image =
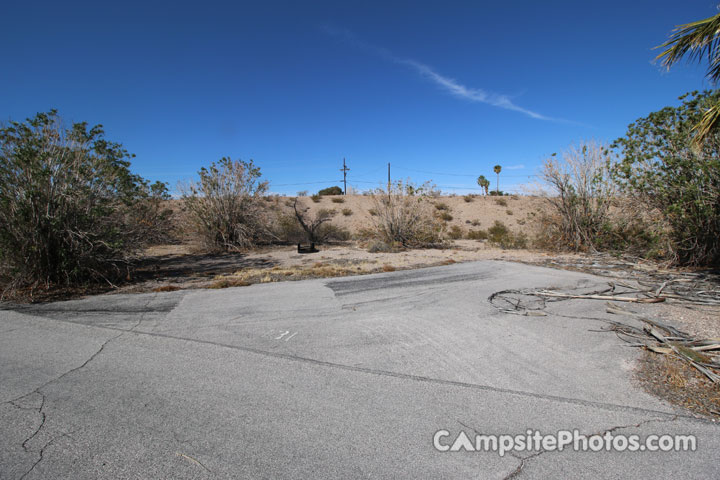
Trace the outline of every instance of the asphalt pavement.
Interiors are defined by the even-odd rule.
[[[101,295],[79,300],[32,305],[5,305],[0,312],[0,479],[324,478],[719,478],[720,427],[712,421],[697,419],[644,392],[632,377],[639,353],[602,329],[610,317],[601,301],[575,300],[547,303],[544,316],[511,314],[488,298],[497,291],[541,287],[593,290],[607,281],[595,276],[512,263],[487,261],[345,278],[263,284],[219,290],[190,290],[149,294]],[[528,451],[475,451],[462,441],[455,445],[459,451],[443,451],[464,435],[474,443],[477,435],[522,435],[576,430],[580,435],[694,435],[696,451],[554,451],[552,447]]]

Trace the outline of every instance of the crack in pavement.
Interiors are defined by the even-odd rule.
[[[39,457],[36,461],[18,480],[23,480],[41,463],[44,458],[44,453],[47,448],[51,445],[58,439],[64,437],[68,438],[72,438],[71,436],[75,432],[64,433],[58,436],[54,437],[43,446],[39,451]]]
[[[675,415],[669,419],[662,419],[654,418],[642,421],[634,424],[614,426],[599,433],[594,433],[589,435],[581,434],[589,438],[593,436],[598,436],[602,437],[607,434],[626,428],[640,428],[640,427],[650,423],[669,423],[677,420],[679,416]],[[529,461],[538,457],[544,453],[549,453],[545,450],[542,450],[534,454],[526,457],[522,457],[510,452],[511,455],[521,461],[520,465],[516,469],[502,480],[509,480],[518,477],[524,469]]]
[[[687,420],[703,423],[715,423],[709,420],[689,415],[682,415],[677,413],[624,405],[546,394],[473,383],[429,377],[418,375],[343,364],[285,353],[265,350],[253,347],[227,344],[215,341],[189,338],[159,332],[131,331],[132,335],[146,336],[219,347],[295,362],[307,363],[313,365],[367,374],[441,385],[466,388],[537,399],[583,406],[588,406],[610,411],[622,411],[658,415],[669,417],[681,417]],[[44,317],[38,317],[48,321],[54,321],[78,325],[85,327],[117,331],[122,332],[108,341],[115,339],[130,330],[117,327],[100,325],[90,325],[67,320]]]
[[[25,452],[31,451],[29,444],[36,436],[38,436],[45,426],[47,419],[47,415],[44,410],[46,402],[46,396],[42,389],[53,383],[57,382],[71,374],[82,369],[100,354],[109,343],[123,335],[124,331],[104,341],[98,350],[80,365],[72,369],[67,371],[59,376],[46,382],[32,391],[16,398],[5,402],[19,409],[28,410],[33,410],[40,415],[41,420],[37,428],[22,442],[21,446]],[[35,408],[29,408],[18,404],[21,400],[26,399],[34,394],[41,395],[41,402],[39,407]],[[39,458],[26,473],[21,476],[20,479],[24,478],[43,460],[44,450],[55,441],[58,437],[54,437],[38,451]],[[64,434],[59,437],[68,435]]]
[[[515,478],[520,475],[523,471],[527,463],[531,460],[538,457],[548,451],[541,450],[533,454],[525,457],[517,456],[513,451],[509,454],[520,461],[518,467],[502,479],[504,480],[509,480]]]
[[[37,428],[22,442],[21,446],[26,453],[30,451],[29,443],[43,430],[47,420],[47,415],[44,410],[47,398],[45,393],[41,390],[51,384],[58,382],[69,375],[82,369],[100,355],[108,344],[114,340],[120,337],[129,331],[133,331],[138,328],[149,312],[147,308],[156,295],[149,298],[143,308],[145,309],[134,326],[128,330],[123,330],[118,334],[109,338],[102,343],[98,350],[80,365],[65,372],[59,376],[46,382],[32,391],[19,397],[5,402],[19,409],[26,410],[32,410],[40,414],[41,420]],[[63,434],[52,439],[41,448],[38,453],[39,457],[27,472],[19,478],[22,479],[35,469],[38,464],[43,460],[45,449],[53,443],[58,438],[65,436],[69,436],[69,434]],[[26,399],[35,394],[40,395],[41,399],[40,406],[36,408],[29,408],[18,404],[21,400]]]

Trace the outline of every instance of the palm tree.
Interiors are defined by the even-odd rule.
[[[655,60],[661,60],[662,65],[669,68],[687,55],[689,61],[707,58],[709,65],[707,75],[713,83],[717,83],[720,78],[720,13],[711,17],[698,21],[677,26],[673,31],[669,40],[655,48],[666,48]],[[706,111],[700,121],[694,128],[696,132],[693,142],[694,146],[698,148],[708,136],[720,127],[720,104],[715,104]]]
[[[477,180],[477,182],[480,187],[484,189],[486,195],[488,194],[489,182],[484,175],[480,175]]]
[[[499,175],[502,169],[503,168],[499,165],[495,165],[493,171],[497,174],[496,193],[499,194]]]

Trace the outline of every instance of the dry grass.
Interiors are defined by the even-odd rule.
[[[373,262],[360,261],[358,262],[349,262],[345,264],[317,262],[311,265],[306,265],[282,267],[276,266],[271,269],[263,268],[252,268],[244,269],[229,275],[218,276],[213,284],[208,288],[224,288],[236,286],[245,286],[255,283],[267,283],[290,280],[297,280],[313,278],[326,278],[373,273],[380,271],[393,271],[395,268],[388,265],[392,270],[379,269]]]
[[[234,287],[239,287],[248,286],[253,283],[243,280],[230,277],[225,277],[217,280],[208,286],[206,288],[213,289],[220,289]]]
[[[668,355],[662,355],[646,352],[641,358],[637,376],[645,390],[673,404],[687,409],[695,413],[716,418],[720,416],[720,389],[714,384],[686,362]]]
[[[181,290],[181,288],[177,286],[171,285],[164,285],[152,289],[152,291],[157,293],[162,292],[170,292],[174,291]]]

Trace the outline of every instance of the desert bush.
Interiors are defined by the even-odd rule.
[[[321,209],[317,211],[313,217],[308,214],[309,208],[298,205],[297,198],[292,208],[293,209],[296,221],[305,233],[305,238],[308,242],[319,243],[336,240],[341,241],[349,240],[350,236],[348,231],[339,227],[329,223],[337,212],[335,210]]]
[[[471,195],[465,195],[463,198],[466,203],[470,203],[474,201],[474,197]]]
[[[511,216],[514,214],[512,210],[511,209],[507,209],[506,211],[506,215]]]
[[[378,214],[378,210],[373,208],[372,208],[368,210],[369,215],[373,216],[377,216]]]
[[[629,126],[625,137],[619,139],[613,144],[620,157],[613,170],[614,177],[623,193],[650,212],[655,212],[669,228],[670,258],[680,264],[693,265],[720,265],[720,133],[710,133],[699,145],[693,145],[694,129],[708,109],[720,101],[720,90],[701,92],[695,92],[679,97],[683,102],[679,107],[667,107],[637,120]]]
[[[469,230],[467,233],[466,238],[470,240],[486,240],[488,239],[488,235],[487,231],[483,230]]]
[[[334,197],[330,200],[334,203],[341,204],[345,202],[345,199],[342,197]]]
[[[353,210],[349,208],[343,208],[342,211],[341,211],[344,216],[350,216],[353,214]]]
[[[481,221],[478,219],[474,219],[470,222],[472,226],[479,226],[481,225]]]
[[[446,222],[452,221],[454,217],[448,212],[443,210],[436,214],[439,219],[442,220]]]
[[[338,186],[333,186],[320,190],[317,194],[321,196],[343,195],[343,190]]]
[[[213,162],[208,168],[203,167],[198,173],[199,181],[181,186],[182,196],[189,220],[202,241],[208,249],[230,251],[250,247],[270,240],[270,229],[262,199],[268,188],[268,183],[260,180],[260,169],[254,165],[253,161],[232,160],[225,156],[217,162]]]
[[[390,244],[378,239],[372,239],[367,246],[368,252],[373,253],[391,253],[396,252],[402,249],[401,245],[395,244]]]
[[[434,204],[435,208],[435,209],[439,211],[450,211],[450,208],[446,203],[440,202]]]
[[[435,245],[442,242],[443,227],[434,217],[432,213],[432,207],[426,194],[418,194],[422,189],[413,188],[415,193],[411,195],[407,194],[407,186],[400,182],[389,186],[388,192],[379,188],[372,194],[373,210],[377,213],[372,218],[374,232],[379,239],[389,244],[397,243],[405,247],[419,247]]]
[[[495,200],[495,204],[496,204],[503,207],[507,207],[508,204],[506,199],[502,198],[498,198],[496,199]]]
[[[158,183],[152,185],[129,170],[131,155],[119,144],[105,139],[101,125],[88,128],[87,123],[75,123],[66,128],[55,109],[20,122],[11,122],[0,129],[0,266],[11,281],[10,286],[30,285],[48,287],[54,284],[71,285],[97,281],[109,281],[127,274],[134,252],[152,240],[162,238],[162,231],[169,214],[161,206],[167,195],[166,185]]]
[[[616,190],[610,176],[607,147],[591,140],[576,146],[571,146],[559,157],[555,154],[545,160],[540,176],[552,190],[548,200],[553,212],[545,218],[543,234],[549,237],[549,242],[574,250],[597,249],[599,245],[599,237],[604,225],[609,222],[609,209]]]
[[[322,196],[318,194],[315,194],[310,197],[313,202],[315,203],[319,203],[321,201],[322,197]]]
[[[450,229],[447,234],[449,238],[455,240],[463,238],[464,234],[464,233],[463,229],[459,226],[455,225],[453,225]]]
[[[294,244],[307,241],[307,234],[298,221],[294,213],[283,212],[276,217],[273,230],[275,238],[281,243]]]
[[[501,222],[496,220],[493,225],[487,230],[488,239],[491,243],[504,249],[516,249],[525,248],[527,245],[527,236],[522,233],[513,233],[506,225]]]

